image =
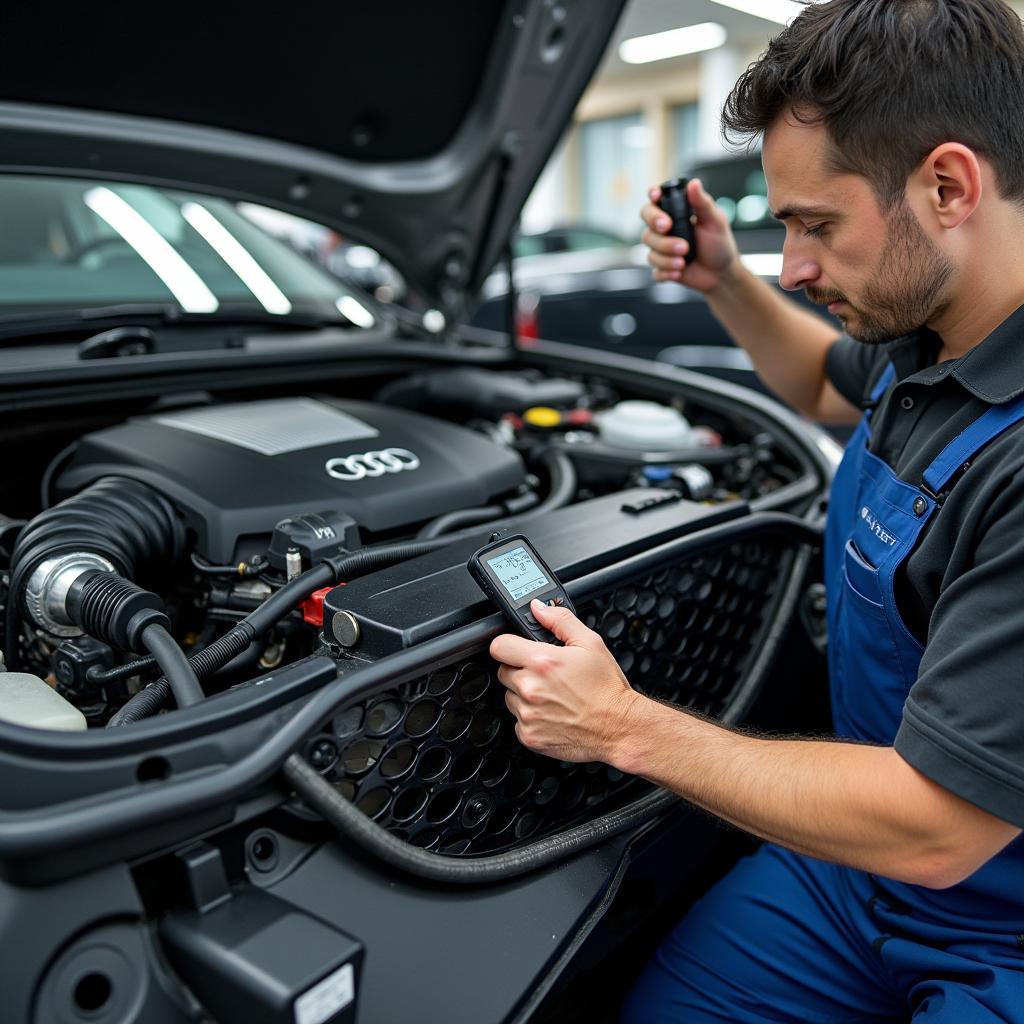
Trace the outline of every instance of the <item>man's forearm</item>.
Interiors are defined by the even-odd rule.
[[[891,748],[822,741],[764,739],[730,731],[676,709],[640,697],[611,760],[618,769],[647,778],[749,832],[805,854],[915,884],[941,887],[955,883],[1012,839],[1017,830],[959,799],[918,773]]]
[[[837,330],[819,317],[799,307],[738,263],[736,269],[724,275],[719,284],[706,296],[712,311],[738,345],[748,352],[759,374],[771,390],[797,409],[810,415],[817,411],[825,381],[825,359],[829,348],[838,335]]]

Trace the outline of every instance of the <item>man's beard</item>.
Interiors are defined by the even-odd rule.
[[[939,298],[954,269],[953,264],[927,236],[907,203],[903,199],[889,218],[884,249],[875,273],[866,285],[858,305],[851,304],[842,293],[827,289],[806,288],[806,294],[814,303],[846,302],[854,312],[840,318],[849,334],[857,340],[869,344],[880,344],[914,331],[934,318],[944,307]]]

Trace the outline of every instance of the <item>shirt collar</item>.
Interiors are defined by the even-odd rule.
[[[1024,314],[1023,305],[999,325],[981,342],[960,358],[935,364],[942,341],[937,334],[926,327],[897,339],[888,344],[888,353],[895,369],[897,381],[902,381],[912,376],[917,383],[931,384],[948,377],[955,379],[971,394],[990,404],[1002,404],[1024,393]]]

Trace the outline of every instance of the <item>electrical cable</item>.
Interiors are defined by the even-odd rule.
[[[210,645],[191,655],[187,660],[199,681],[205,679],[248,649],[256,638],[267,632],[318,589],[403,560],[431,552],[450,543],[448,538],[388,545],[382,548],[369,548],[327,559],[283,586],[247,616]],[[166,706],[171,695],[171,687],[166,677],[161,677],[130,698],[107,723],[107,728],[123,726],[150,717]],[[120,667],[123,672],[130,674],[130,664]]]
[[[107,669],[103,669],[93,666],[86,674],[87,681],[96,686],[104,686],[110,683],[118,682],[139,674],[157,665],[156,659],[151,655],[137,659],[125,664]]]
[[[217,565],[206,562],[194,551],[190,557],[192,566],[201,574],[215,576],[232,576],[238,578],[248,578],[257,576],[266,569],[266,560],[260,555],[254,556],[253,560],[249,563],[242,561],[235,565]]]

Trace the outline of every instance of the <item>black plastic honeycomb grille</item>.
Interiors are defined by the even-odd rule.
[[[502,851],[578,823],[621,804],[633,788],[645,785],[605,765],[559,762],[531,753],[518,743],[493,662],[484,651],[468,660],[436,670],[416,680],[345,709],[306,744],[305,755],[343,795],[381,825],[415,845],[452,855]],[[633,685],[652,695],[718,717],[734,699],[766,629],[790,564],[792,547],[770,538],[731,543],[627,580],[577,608],[581,618],[602,635]]]

